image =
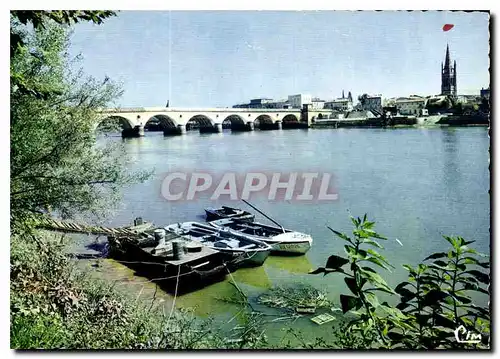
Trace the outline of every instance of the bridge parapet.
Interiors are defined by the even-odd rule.
[[[137,108],[115,108],[101,109],[100,112],[107,113],[127,113],[134,112],[132,113],[141,112],[147,113],[152,112],[181,112],[183,113],[196,112],[235,113],[300,113],[301,109],[296,108],[290,109],[270,109],[264,108],[260,109],[242,108],[195,108],[155,107],[139,107]]]

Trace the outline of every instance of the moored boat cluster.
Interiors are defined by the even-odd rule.
[[[205,208],[207,223],[201,223],[192,221],[168,225],[164,227],[143,231],[136,236],[108,236],[108,240],[111,256],[123,263],[134,268],[137,272],[164,286],[168,290],[174,288],[176,294],[194,290],[223,279],[228,274],[242,267],[253,267],[262,265],[269,255],[304,255],[312,245],[312,237],[307,234],[286,229],[271,219],[277,225],[269,225],[255,221],[255,215],[243,210],[224,206],[220,208]]]

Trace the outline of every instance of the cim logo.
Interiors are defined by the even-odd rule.
[[[482,338],[481,334],[477,333],[473,333],[468,330],[462,325],[461,324],[454,332],[456,340],[459,343],[472,343],[472,344],[481,342]]]

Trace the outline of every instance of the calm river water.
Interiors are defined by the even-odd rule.
[[[382,273],[392,287],[405,278],[406,272],[400,265],[406,263],[414,265],[433,252],[445,249],[447,244],[441,235],[459,235],[469,240],[476,240],[476,249],[489,254],[489,226],[490,220],[488,131],[485,127],[449,128],[357,129],[321,129],[246,132],[242,133],[203,134],[193,131],[184,136],[166,137],[160,132],[147,132],[144,138],[122,140],[117,137],[105,137],[102,141],[122,141],[130,170],[155,170],[156,176],[148,182],[125,189],[121,206],[107,224],[128,225],[137,215],[161,225],[190,220],[203,220],[203,207],[225,204],[246,208],[242,202],[221,201],[215,202],[206,197],[191,201],[168,202],[160,195],[161,183],[166,172],[183,171],[208,171],[217,175],[229,171],[245,174],[250,171],[297,172],[327,172],[335,175],[332,180],[339,198],[334,201],[305,203],[294,201],[269,201],[263,196],[250,197],[252,203],[286,227],[312,234],[314,241],[312,249],[303,257],[270,257],[262,267],[237,271],[232,276],[251,299],[273,286],[295,283],[307,283],[327,291],[330,298],[338,305],[338,295],[348,291],[341,277],[332,275],[326,277],[306,274],[312,269],[324,265],[330,253],[343,255],[344,243],[333,236],[326,226],[348,233],[353,229],[348,215],[362,216],[367,212],[368,218],[376,221],[376,230],[387,237],[383,253],[396,268],[392,273]],[[235,295],[235,288],[226,281],[177,298],[176,307],[197,307],[196,312],[199,316],[215,315],[220,318],[230,318],[239,310],[237,306],[223,302],[220,298]],[[130,271],[121,265],[107,263],[106,275],[118,278],[129,277],[126,281],[132,290],[140,291],[139,279],[131,277]],[[319,326],[302,317],[293,325],[306,330],[308,336],[329,336],[331,325]],[[281,323],[269,324],[268,337],[275,342],[282,338]],[[162,293],[167,303],[169,295]]]

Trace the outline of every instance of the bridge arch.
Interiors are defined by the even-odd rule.
[[[240,115],[235,114],[231,114],[231,115],[225,117],[223,121],[227,123],[228,120],[231,124],[232,125],[243,125],[247,122],[252,122],[249,120],[245,120],[245,118]]]
[[[213,119],[206,115],[202,114],[196,114],[198,115],[191,116],[187,122],[185,123],[187,124],[191,124],[195,123],[199,125],[201,127],[213,127],[215,123]],[[221,120],[219,123],[222,122]]]
[[[262,114],[258,116],[257,116],[254,121],[254,126],[262,130],[265,129],[265,130],[274,128],[274,122],[270,115],[266,114]]]
[[[270,115],[266,114],[261,114],[255,118],[254,122],[256,125],[265,124],[273,124],[274,122]]]
[[[159,121],[160,126],[162,130],[169,129],[177,128],[177,123],[175,120],[168,116],[163,114],[156,114],[148,119],[145,124],[144,126],[147,127],[150,123],[155,121],[155,120]]]
[[[117,115],[113,115],[105,117],[98,122],[96,126],[96,129],[106,129],[107,125],[110,126],[108,125],[114,126],[114,124],[118,124],[120,125],[122,129],[130,129],[134,127],[133,123],[128,119],[125,117]]]
[[[299,120],[295,114],[289,114],[285,116],[284,116],[282,120],[283,123],[298,123],[299,121]]]

